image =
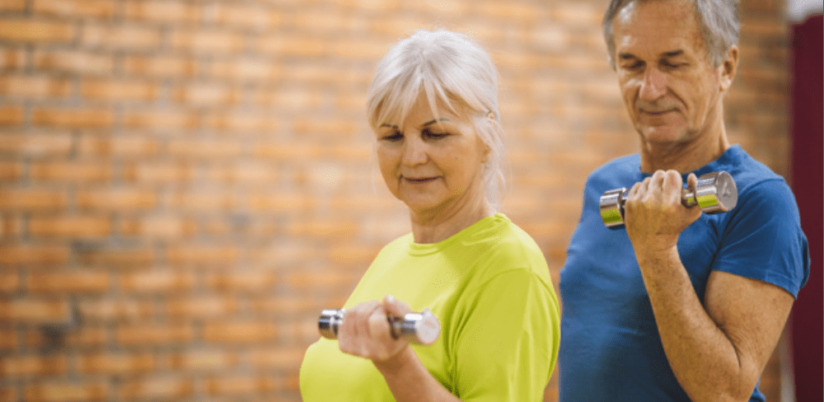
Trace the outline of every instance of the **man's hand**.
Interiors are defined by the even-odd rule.
[[[674,170],[663,171],[659,170],[641,182],[635,184],[629,192],[625,205],[625,224],[628,235],[636,251],[640,255],[671,250],[676,247],[680,233],[699,218],[702,213],[700,208],[687,208],[682,205],[681,198],[683,183],[680,174]],[[689,174],[688,181],[690,188],[694,188],[697,182],[695,174]]]

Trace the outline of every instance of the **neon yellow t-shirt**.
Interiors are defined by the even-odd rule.
[[[441,322],[441,335],[432,346],[412,345],[413,350],[432,376],[462,401],[541,401],[556,361],[560,335],[558,303],[543,254],[532,238],[501,213],[481,220],[446,240],[432,244],[414,244],[411,234],[398,238],[381,250],[343,307],[348,308],[369,300],[380,300],[387,294],[409,304],[414,312],[428,308]],[[341,353],[336,341],[322,338],[307,349],[300,371],[300,389],[304,402],[355,401],[395,401],[381,374],[370,360]]]

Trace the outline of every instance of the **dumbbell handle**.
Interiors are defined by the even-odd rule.
[[[436,317],[427,309],[420,313],[411,313],[407,314],[403,317],[387,316],[388,323],[389,321],[391,334],[395,339],[402,337],[406,338],[410,342],[425,345],[429,345],[435,342],[439,336],[440,332],[440,325]],[[346,313],[345,309],[323,309],[319,318],[318,325],[321,336],[328,339],[336,339],[339,327],[342,323]]]
[[[698,178],[695,189],[682,188],[681,203],[686,207],[699,205],[704,213],[711,214],[726,212],[732,210],[737,203],[737,188],[731,175],[723,171],[704,174]],[[624,207],[628,192],[627,188],[620,188],[605,192],[600,199],[599,206],[602,219],[605,225],[610,228],[616,228],[623,225]]]

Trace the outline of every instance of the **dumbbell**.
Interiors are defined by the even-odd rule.
[[[713,214],[731,211],[736,206],[738,197],[736,185],[731,175],[724,171],[703,174],[698,179],[694,191],[686,188],[682,189],[681,201],[683,206],[690,207],[698,205],[704,213]],[[606,191],[600,198],[599,207],[602,220],[607,228],[618,228],[624,224],[624,209],[625,201],[628,196],[628,189],[623,188]]]
[[[435,342],[439,336],[440,332],[440,324],[436,317],[426,308],[422,313],[408,313],[402,317],[388,316],[387,319],[390,325],[391,335],[396,339],[403,337],[410,342],[423,345],[429,345]],[[336,339],[339,327],[342,323],[346,313],[345,309],[325,309],[321,312],[318,324],[319,332],[324,338],[331,339]]]

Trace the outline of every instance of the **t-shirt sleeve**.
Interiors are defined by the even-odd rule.
[[[514,269],[499,274],[474,288],[467,289],[462,308],[466,311],[466,317],[460,329],[455,348],[455,390],[458,397],[465,402],[491,401],[500,402],[542,401],[544,389],[554,366],[560,336],[558,307],[557,300],[549,285],[528,269]]]
[[[789,187],[781,180],[767,180],[756,185],[739,195],[739,205],[733,213],[730,224],[726,226],[718,256],[714,262],[713,269],[773,284],[786,290],[796,298],[800,289],[807,281],[809,274],[809,254],[807,240],[801,229],[799,215],[796,202]]]

